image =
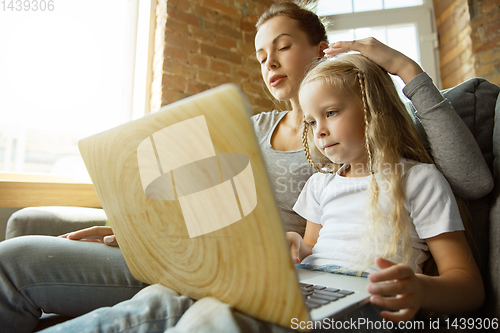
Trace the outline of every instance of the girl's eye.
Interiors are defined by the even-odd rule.
[[[327,117],[331,117],[336,115],[337,113],[337,111],[328,111],[327,113]]]
[[[259,63],[264,64],[266,62],[267,58],[265,58],[259,61],[261,62]]]
[[[309,121],[309,125],[313,127],[316,125],[316,121]]]
[[[286,46],[279,49],[279,51],[281,51],[286,50],[290,48],[290,46]]]

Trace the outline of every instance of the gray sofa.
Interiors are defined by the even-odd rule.
[[[500,318],[500,204],[499,200],[500,194],[500,103],[499,94],[500,88],[481,78],[473,78],[451,89],[443,91],[443,95],[448,98],[458,113],[470,129],[479,145],[494,178],[494,189],[486,196],[469,202],[469,209],[472,216],[472,232],[481,258],[480,269],[486,286],[486,300],[484,306],[478,311],[466,316]],[[13,214],[7,223],[6,238],[35,234],[58,235],[94,225],[105,225],[106,217],[102,209],[62,207],[32,207],[20,210]]]

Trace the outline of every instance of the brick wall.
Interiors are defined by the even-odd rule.
[[[469,0],[470,4],[471,22],[472,32],[473,52],[475,60],[476,75],[483,77],[500,86],[500,0]]]
[[[269,7],[273,0],[255,0],[251,1],[241,0],[158,0],[156,16],[155,53],[153,67],[153,76],[151,106],[153,112],[162,106],[224,83],[232,82],[241,86],[247,95],[255,113],[273,108],[273,103],[264,91],[259,65],[255,58],[254,42],[255,24],[259,16]]]
[[[433,0],[435,9],[437,27],[439,38],[439,46],[442,88],[449,88],[469,78],[478,76],[483,77],[500,86],[500,0]]]

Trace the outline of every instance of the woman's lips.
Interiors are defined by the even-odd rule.
[[[271,87],[275,87],[282,83],[286,77],[287,76],[279,75],[274,75],[269,79],[270,85]]]

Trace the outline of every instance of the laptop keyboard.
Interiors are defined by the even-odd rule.
[[[355,293],[352,291],[346,290],[333,288],[310,284],[300,283],[301,290],[304,296],[305,302],[308,309],[314,309],[330,303],[342,298],[343,298]]]

